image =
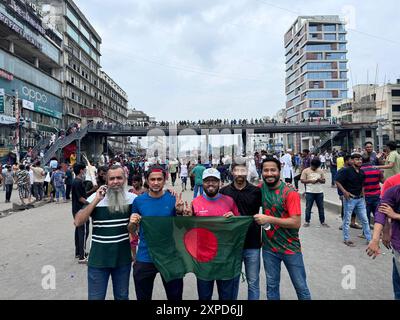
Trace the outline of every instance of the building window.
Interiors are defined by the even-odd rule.
[[[339,62],[339,69],[344,70],[348,69],[347,68],[347,63],[345,62]]]
[[[324,106],[324,101],[322,100],[311,100],[310,103],[310,107],[313,108],[323,108]]]
[[[336,25],[324,25],[324,31],[332,32],[333,30],[333,32],[336,31]]]
[[[339,34],[339,41],[346,41],[346,35],[344,34]]]
[[[342,72],[341,70],[340,75],[340,79],[347,79],[347,72]]]
[[[339,89],[347,89],[347,82],[345,81],[326,81],[326,88]]]
[[[309,25],[309,31],[312,32],[317,32],[318,30],[318,26],[316,25]]]
[[[392,96],[397,97],[399,97],[400,95],[400,90],[392,90]]]
[[[400,105],[392,105],[392,112],[400,112]]]
[[[346,58],[346,54],[344,53],[326,53],[326,60],[345,60]]]
[[[328,34],[324,34],[324,40],[336,40],[336,34],[326,33]]]

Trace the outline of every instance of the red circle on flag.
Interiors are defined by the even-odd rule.
[[[187,231],[184,236],[184,241],[185,247],[189,254],[195,259],[199,262],[208,262],[214,259],[217,254],[218,246],[218,241],[216,236],[210,231],[206,229],[202,228],[194,228]]]

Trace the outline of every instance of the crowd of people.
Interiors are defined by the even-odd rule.
[[[296,155],[289,148],[285,152],[272,154],[265,150],[237,158],[226,156],[215,159],[211,156],[208,160],[181,158],[161,159],[156,157],[148,158],[142,156],[132,157],[122,154],[112,158],[105,154],[100,155],[96,163],[85,158],[83,162],[76,162],[76,155],[72,153],[69,159],[52,158],[49,164],[42,165],[39,161],[4,167],[0,177],[6,192],[6,202],[10,201],[13,185],[16,184],[22,204],[27,205],[32,202],[32,197],[38,201],[46,199],[60,203],[72,200],[72,213],[75,225],[75,256],[79,264],[88,264],[88,299],[105,299],[108,279],[111,274],[115,299],[128,299],[129,281],[132,268],[136,295],[139,300],[148,300],[152,298],[154,278],[159,271],[153,261],[140,226],[141,218],[147,216],[211,216],[215,217],[252,216],[253,222],[247,232],[243,250],[243,259],[248,288],[248,299],[260,299],[259,279],[261,258],[264,264],[267,281],[266,294],[268,299],[279,299],[280,265],[285,264],[299,299],[312,299],[308,286],[299,237],[301,222],[301,206],[299,184],[304,185],[306,206],[303,227],[307,228],[311,225],[313,203],[317,204],[320,226],[328,229],[324,208],[324,190],[327,174],[331,175],[331,187],[336,189],[342,204],[342,222],[343,243],[351,248],[356,245],[350,238],[349,228],[362,229],[361,238],[365,239],[367,254],[374,257],[380,254],[379,242],[382,236],[384,246],[392,248],[395,256],[400,254],[400,214],[396,212],[400,206],[400,157],[394,142],[388,142],[382,154],[375,152],[372,142],[366,142],[363,149],[358,148],[350,152],[333,150],[313,153],[306,149]],[[219,299],[237,300],[239,284],[239,276],[231,279],[217,279]],[[169,300],[182,300],[183,278],[168,282],[162,281]],[[198,295],[200,300],[210,300],[213,292],[213,281],[197,280]],[[400,281],[398,260],[393,259],[393,281],[395,298],[400,300]],[[181,193],[192,192],[192,201],[183,201]],[[87,248],[87,240],[91,232],[91,249]],[[173,188],[165,188],[168,180]],[[176,185],[180,194],[173,190]]]

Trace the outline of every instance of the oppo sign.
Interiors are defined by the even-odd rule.
[[[25,85],[22,89],[22,91],[23,95],[27,97],[31,100],[38,102],[46,103],[47,101],[48,100],[46,95],[32,89],[28,88]]]

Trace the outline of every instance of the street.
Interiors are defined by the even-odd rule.
[[[0,299],[33,299],[66,300],[87,299],[87,265],[79,265],[74,258],[74,229],[71,211],[71,203],[60,204],[50,203],[41,207],[15,213],[0,219]],[[326,221],[332,228],[320,228],[316,208],[314,205],[310,228],[301,228],[300,235],[303,251],[308,283],[313,299],[333,300],[362,299],[393,299],[391,274],[392,270],[391,254],[386,248],[382,249],[383,254],[373,261],[365,254],[366,240],[358,237],[362,230],[350,229],[352,239],[356,244],[355,248],[346,247],[342,241],[342,233],[338,229],[341,223],[340,216],[335,211],[326,211]],[[296,295],[285,267],[282,267],[281,299],[296,299]],[[188,274],[184,281],[184,300],[197,300],[196,280],[193,274]],[[44,289],[41,282],[53,267],[55,271],[55,289]],[[157,276],[152,299],[165,299],[165,293],[159,276]],[[261,266],[260,278],[261,299],[266,299],[264,270]],[[239,299],[247,299],[247,284],[241,281],[239,295]],[[348,270],[355,271],[355,282],[345,280]],[[132,276],[130,288],[130,299],[136,299]],[[193,195],[190,190],[183,193],[184,200],[190,200]],[[111,280],[106,299],[113,299]],[[0,191],[0,199],[4,202],[4,192]],[[215,286],[213,299],[217,299],[217,291]],[[303,200],[302,207],[304,221],[304,212],[305,204]],[[47,281],[43,281],[46,288]]]

